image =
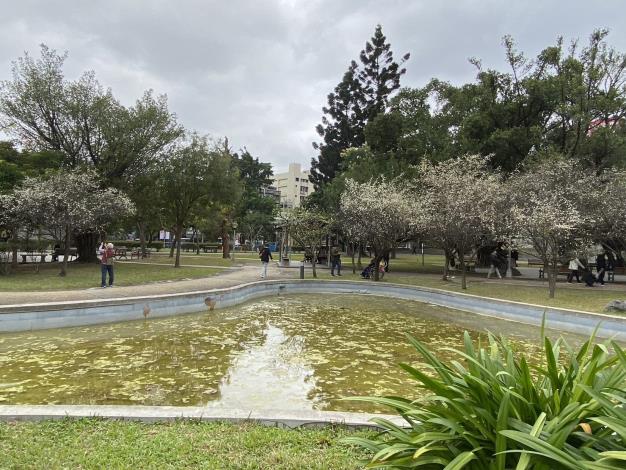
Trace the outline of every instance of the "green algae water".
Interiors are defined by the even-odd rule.
[[[361,295],[303,295],[267,298],[226,309],[161,319],[0,335],[0,404],[129,404],[221,407],[225,408],[370,411],[382,411],[366,403],[342,401],[342,397],[376,395],[418,396],[419,390],[397,364],[404,361],[420,368],[418,356],[403,335],[409,333],[424,342],[444,360],[456,358],[443,347],[463,348],[463,331],[468,330],[475,339],[488,330],[496,334],[505,333],[520,349],[532,357],[538,355],[539,329],[514,323],[490,319],[422,303]]]

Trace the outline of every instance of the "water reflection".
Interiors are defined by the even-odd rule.
[[[262,344],[254,346],[233,361],[230,369],[220,384],[220,399],[210,405],[217,407],[230,408],[273,408],[289,410],[313,410],[316,400],[312,397],[315,386],[314,371],[304,360],[304,345],[301,337],[295,336],[289,337],[279,328],[269,324],[265,332],[265,340]]]
[[[427,343],[434,351],[446,347],[462,347],[462,332],[468,328],[475,339],[486,329],[513,337],[517,346],[532,356],[538,352],[538,329],[517,324],[477,317],[461,312],[414,302],[373,297],[308,295],[266,299],[228,309],[170,318],[97,326],[0,335],[0,402],[7,404],[115,404],[200,405],[224,407],[301,409],[372,410],[368,404],[339,401],[344,396],[383,394],[415,396],[419,392],[397,364],[405,361],[419,367],[416,354],[406,341],[404,333],[409,333]],[[441,350],[440,356],[449,360],[453,354]]]

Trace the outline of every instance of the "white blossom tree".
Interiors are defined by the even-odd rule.
[[[593,174],[586,176],[589,181],[591,191],[587,191],[582,208],[593,224],[588,227],[595,241],[606,244],[607,240],[626,240],[626,170],[611,168],[597,175]]]
[[[138,220],[140,236],[143,244],[146,220],[142,217],[152,211],[151,199],[144,196],[146,170],[159,165],[173,143],[183,135],[183,128],[177,123],[175,115],[168,110],[166,95],[156,96],[151,90],[147,91],[130,107],[123,106],[114,96],[112,92],[101,85],[93,72],[85,72],[77,80],[68,80],[63,72],[66,56],[42,44],[39,58],[26,54],[12,63],[12,79],[0,82],[0,126],[27,148],[43,151],[54,151],[62,156],[64,168],[79,168],[86,165],[95,168],[106,186],[123,188],[141,208],[137,213],[142,219]],[[95,227],[90,231],[85,231],[76,237],[79,259],[84,262],[96,261],[97,231]]]
[[[63,233],[63,240],[58,240],[64,247],[64,260],[61,266],[60,276],[66,276],[67,264],[70,252],[71,237],[86,230],[100,229],[114,221],[132,214],[133,206],[130,200],[117,189],[101,188],[95,171],[88,168],[66,171],[53,173],[41,178],[27,178],[22,185],[13,193],[16,204],[15,211],[25,217],[24,223],[31,227],[41,227],[51,234]]]
[[[353,274],[356,274],[355,253],[358,252],[358,260],[359,268],[361,268],[361,253],[363,245],[367,240],[362,240],[363,232],[362,227],[363,221],[357,218],[357,214],[351,211],[344,211],[342,206],[340,206],[336,222],[338,229],[345,238],[350,243],[351,249],[351,261]]]
[[[465,255],[470,253],[487,236],[496,231],[498,209],[502,195],[501,179],[499,174],[489,169],[488,158],[479,156],[465,156],[457,159],[452,159],[436,164],[426,162],[422,163],[416,194],[415,225],[444,251],[445,259],[443,276],[444,280],[448,280],[448,260],[457,252],[462,275],[462,288],[467,289],[466,276]]]
[[[317,279],[316,265],[323,241],[330,232],[333,224],[332,218],[323,212],[299,207],[288,213],[283,218],[282,225],[288,229],[290,235],[296,243],[311,251],[312,257],[312,269],[313,277]]]
[[[11,258],[11,264],[16,268],[18,261],[18,250],[17,237],[20,229],[25,223],[23,215],[19,209],[18,201],[13,193],[7,194],[0,194],[0,229],[5,229],[10,236],[13,243],[10,244]]]
[[[583,170],[574,161],[556,158],[549,158],[530,167],[525,172],[513,174],[507,186],[512,195],[511,213],[519,236],[531,242],[539,258],[543,261],[544,269],[548,276],[550,298],[554,298],[559,263],[576,254],[577,251],[589,245],[591,238],[590,227],[595,225],[596,214],[592,213],[586,205],[595,198],[588,198],[594,191],[594,175]]]
[[[345,187],[340,199],[340,212],[345,230],[352,234],[357,240],[369,243],[374,251],[374,266],[378,266],[383,257],[399,243],[409,237],[413,228],[411,224],[413,206],[411,202],[411,196],[406,184],[401,178],[390,180],[381,178],[364,183],[359,183],[350,179],[346,180]],[[375,280],[379,279],[379,270],[375,269]]]

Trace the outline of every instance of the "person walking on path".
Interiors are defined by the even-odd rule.
[[[495,271],[499,279],[502,279],[502,277],[498,267],[500,263],[500,261],[499,254],[497,249],[494,249],[491,253],[489,257],[490,263],[490,267],[487,276],[488,280],[490,278],[492,273]]]
[[[267,246],[263,245],[261,248],[260,254],[259,256],[261,260],[262,264],[262,268],[260,277],[264,279],[267,275],[267,270],[270,258],[271,259],[273,259],[271,253],[271,252]]]
[[[606,270],[607,266],[607,262],[606,257],[604,252],[600,252],[596,258],[597,280],[601,285],[604,285],[604,277]]]
[[[578,258],[577,256],[569,261],[569,265],[568,268],[570,271],[567,278],[567,283],[571,283],[575,275],[577,283],[581,283],[579,276],[579,268],[585,269],[584,268],[584,267]]]
[[[336,267],[337,269],[337,275],[341,277],[341,254],[338,248],[337,247],[333,247],[331,253],[331,276],[335,276],[334,271]]]
[[[114,278],[113,263],[115,254],[114,249],[114,245],[111,243],[103,243],[99,246],[99,252],[101,255],[101,287],[104,288],[106,287],[107,272],[109,277],[109,282],[108,286],[111,287],[113,286]]]

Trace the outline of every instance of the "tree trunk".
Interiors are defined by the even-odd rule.
[[[459,263],[462,274],[462,281],[461,286],[463,290],[467,290],[466,277],[466,273],[464,256],[464,252],[465,251],[462,250],[458,251],[459,259]]]
[[[139,234],[140,244],[141,254],[142,258],[145,258],[147,253],[146,249],[145,230],[145,223],[143,222],[138,222],[137,225]]]
[[[377,254],[374,259],[374,268],[373,266],[374,272],[374,281],[379,281],[380,277],[380,262],[383,258],[383,254]]]
[[[230,258],[230,242],[229,231],[227,228],[227,224],[228,220],[225,216],[222,220],[220,230],[221,228],[222,246],[222,259],[226,259]],[[234,239],[233,242],[234,244]]]
[[[507,260],[507,264],[506,277],[508,278],[512,278],[512,264],[511,251],[511,247],[509,243],[508,247]]]
[[[351,245],[351,256],[352,268],[353,274],[356,274],[355,255],[355,245],[353,242]]]
[[[330,268],[332,264],[330,255],[331,247],[330,235],[327,235],[326,238],[326,255],[327,267]]]
[[[64,259],[61,265],[61,270],[58,276],[65,277],[67,273],[67,268],[68,260],[70,252],[70,226],[66,224],[65,233]],[[97,255],[96,258],[97,260]]]
[[[223,259],[229,259],[230,257],[230,239],[229,235],[226,231],[222,231],[222,255]]]
[[[11,264],[13,269],[17,268],[18,262],[18,255],[19,243],[18,230],[14,229],[12,232],[12,258]]]
[[[390,253],[390,259],[396,259],[396,248],[393,248]]]
[[[177,241],[175,231],[172,231],[171,238],[171,243],[169,257],[172,258],[174,257],[174,253],[176,246]]]
[[[320,250],[319,248],[315,249],[315,247],[311,247],[312,249],[312,272],[313,278],[317,278],[316,270],[317,258],[319,254]]]
[[[193,233],[193,239],[195,243],[196,247],[196,254],[199,255],[200,253],[200,243],[197,230],[194,226]]]
[[[544,268],[545,273],[546,271],[548,275],[549,294],[549,298],[551,299],[555,298],[556,283],[558,270],[558,260],[552,260],[552,264],[551,262],[548,270]],[[546,265],[547,268],[547,262]]]
[[[81,263],[98,263],[97,250],[99,239],[99,233],[94,231],[95,232],[90,232],[80,233],[76,235],[77,261]],[[67,247],[69,250],[69,242]]]
[[[449,273],[449,268],[450,252],[448,249],[444,249],[444,260],[443,281],[448,281]]]
[[[358,246],[358,253],[357,266],[359,270],[361,270],[363,269],[362,264],[362,246],[360,243]]]
[[[174,267],[176,268],[180,267],[180,256],[181,242],[183,226],[177,226],[176,229],[176,252],[175,263]]]

